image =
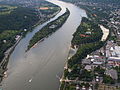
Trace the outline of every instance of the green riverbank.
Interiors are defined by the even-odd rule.
[[[99,25],[93,22],[87,18],[83,17],[80,25],[77,29],[77,31],[73,34],[73,38],[71,42],[72,47],[77,46],[78,48],[78,49],[75,55],[69,59],[66,66],[67,66],[64,71],[63,77],[62,77],[61,81],[61,85],[60,90],[76,90],[76,85],[74,84],[78,81],[83,81],[88,82],[92,81],[93,77],[92,79],[92,73],[87,71],[84,69],[82,63],[81,65],[82,59],[83,59],[89,54],[101,48],[104,44],[105,43],[101,41],[101,39],[103,34],[101,29],[100,29]],[[80,70],[83,70],[82,74],[80,74]]]

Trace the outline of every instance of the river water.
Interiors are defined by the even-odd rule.
[[[53,0],[48,1],[51,2],[57,5],[58,5],[62,8],[61,12],[49,21],[45,23],[34,28],[33,32],[28,33],[26,37],[20,41],[20,42],[16,47],[14,51],[11,55],[9,60],[8,69],[7,74],[8,72],[8,77],[3,80],[2,85],[3,90],[58,90],[59,88],[60,83],[58,77],[56,76],[62,76],[63,71],[66,60],[67,62],[67,58],[69,51],[70,43],[72,39],[72,35],[76,30],[76,29],[79,25],[82,17],[87,15],[86,14],[85,11],[69,3],[66,3],[61,1]],[[67,7],[70,11],[70,15],[69,17],[65,23],[60,29],[40,43],[37,46],[26,53],[25,52],[26,49],[30,39],[32,38],[32,36],[44,26],[51,21],[55,20],[58,16],[62,15],[66,10]]]

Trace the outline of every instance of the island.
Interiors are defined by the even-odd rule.
[[[66,11],[64,14],[60,16],[55,20],[49,23],[34,35],[30,41],[28,47],[27,51],[31,48],[36,46],[37,44],[38,43],[44,40],[44,38],[48,37],[49,35],[53,33],[61,27],[66,21],[70,14],[70,12],[67,8]]]

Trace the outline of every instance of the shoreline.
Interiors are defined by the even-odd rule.
[[[5,74],[4,74],[7,70],[7,65],[9,61],[9,58],[12,53],[17,45],[18,45],[21,40],[22,40],[23,36],[20,36],[19,38],[14,45],[9,48],[4,54],[5,54],[4,58],[3,58],[1,63],[0,64],[0,74],[1,78],[0,79],[0,84],[2,82],[2,78],[3,79]]]
[[[73,46],[71,45],[70,44],[69,51],[67,58],[67,61],[65,63],[64,70],[66,69],[68,69],[68,63],[69,59],[71,59],[76,53],[78,49],[76,45]],[[59,90],[61,90],[61,86],[63,82],[64,78],[64,71],[63,72],[62,77],[60,79],[60,83]],[[70,51],[71,49],[76,50],[74,54],[70,57]],[[74,47],[74,48],[73,49],[73,47]]]
[[[64,77],[65,78],[64,76],[64,73],[65,69],[68,69],[68,71],[72,71],[68,68],[68,63],[69,59],[71,59],[76,53],[78,49],[78,47],[76,45],[72,46],[71,44],[69,51],[67,60],[65,64],[64,69],[62,76],[60,80],[60,83],[59,90],[61,90],[61,87],[64,81]],[[106,28],[102,25],[97,24],[99,25],[101,30],[102,30],[103,34],[100,41],[104,41],[103,42],[107,40],[110,34],[110,30]],[[73,50],[77,49],[74,55],[70,57],[70,50],[73,49]],[[65,88],[65,84],[64,83],[63,88]],[[102,45],[102,47],[103,47],[103,46]],[[75,49],[75,47],[76,47],[76,48]],[[66,80],[67,79],[65,79],[65,80]],[[66,82],[65,81],[65,83],[66,83]]]

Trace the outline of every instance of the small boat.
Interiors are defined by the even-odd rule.
[[[30,79],[29,82],[32,82],[32,79]]]

